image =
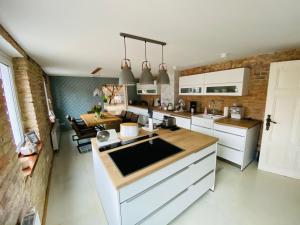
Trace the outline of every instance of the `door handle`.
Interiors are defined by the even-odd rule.
[[[271,115],[267,115],[266,124],[266,130],[269,130],[271,122],[272,123],[277,124],[277,122],[271,120]]]

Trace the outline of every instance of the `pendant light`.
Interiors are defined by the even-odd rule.
[[[158,81],[159,84],[168,84],[170,83],[169,76],[167,72],[167,67],[165,63],[164,62],[163,48],[163,44],[162,47],[162,62],[159,66],[159,70]]]
[[[145,61],[142,62],[142,71],[140,81],[139,83],[142,84],[152,84],[154,83],[154,79],[152,74],[151,71],[151,66],[149,61],[147,61],[146,48],[146,40],[145,43]]]
[[[126,42],[125,38],[126,38],[124,35],[124,42],[125,58],[122,60],[121,65],[121,72],[119,78],[119,84],[122,85],[132,86],[135,85],[135,81],[131,68],[131,63],[129,59],[127,59],[126,54]]]

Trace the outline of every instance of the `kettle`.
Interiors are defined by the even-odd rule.
[[[169,103],[167,107],[167,110],[170,111],[174,110],[173,104],[171,103]]]

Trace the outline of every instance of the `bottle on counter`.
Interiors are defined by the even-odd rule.
[[[207,107],[205,107],[204,111],[204,115],[207,115],[208,114],[207,109]]]

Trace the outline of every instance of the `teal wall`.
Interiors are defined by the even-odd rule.
[[[99,102],[99,98],[93,96],[93,92],[96,87],[100,87],[105,84],[118,84],[118,78],[109,78],[87,77],[78,77],[56,76],[50,76],[51,91],[52,93],[54,111],[57,118],[60,119],[60,123],[64,123],[63,128],[69,128],[65,116],[67,114],[71,115],[72,117],[79,118],[81,114],[85,113],[91,109],[93,105],[97,104]]]

